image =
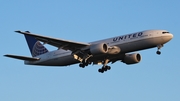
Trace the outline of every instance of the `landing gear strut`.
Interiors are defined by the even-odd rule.
[[[164,46],[160,44],[161,45],[157,45],[158,50],[157,50],[156,54],[160,55],[161,53],[160,49]]]

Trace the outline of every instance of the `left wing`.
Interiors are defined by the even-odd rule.
[[[34,37],[38,40],[51,45],[62,49],[67,50],[75,51],[82,48],[91,45],[87,43],[74,42],[72,41],[65,40],[54,38],[49,37],[45,36],[37,35],[38,34],[33,34],[27,31],[26,32],[18,31],[14,31],[21,34],[28,35]]]

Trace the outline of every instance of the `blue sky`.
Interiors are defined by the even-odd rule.
[[[32,0],[10,0],[12,1],[5,0],[0,2],[0,10],[1,14],[0,18],[1,28],[0,40],[1,46],[0,57],[1,61],[0,66],[0,100],[3,101],[81,101],[133,101],[180,101],[180,75],[179,52],[180,51],[179,42],[180,11],[179,0],[169,0],[161,1],[153,0],[149,1],[141,0],[78,0],[52,0],[50,1],[46,0],[42,1]],[[78,67],[78,65],[74,65],[67,67],[51,67],[29,66],[23,64],[23,61],[16,60],[3,57],[3,55],[9,53],[28,56],[31,56],[23,35],[12,32],[18,30],[29,31],[43,35],[75,41],[82,42],[89,42],[110,37],[121,35],[144,30],[147,29],[164,29],[170,31],[175,37],[161,49],[162,53],[160,56],[155,54],[156,48],[147,50],[139,51],[142,56],[142,60],[140,63],[133,65],[127,65],[120,62],[111,65],[112,69],[105,73],[101,74],[96,71],[102,66],[89,66],[83,69]],[[57,49],[56,48],[46,45],[51,50]]]

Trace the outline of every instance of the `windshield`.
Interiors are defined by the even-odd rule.
[[[162,34],[165,34],[170,32],[162,32]]]

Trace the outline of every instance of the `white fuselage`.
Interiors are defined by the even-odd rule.
[[[102,59],[106,56],[108,56],[110,58],[117,58],[122,54],[124,54],[130,52],[147,49],[150,48],[157,47],[157,45],[162,45],[171,40],[173,36],[173,35],[165,30],[145,30],[147,31],[138,32],[121,36],[119,36],[102,40],[89,43],[92,44],[105,43],[109,46],[116,46],[120,48],[121,49],[120,53],[115,55],[109,54],[104,54],[97,56],[93,56],[92,59],[92,61],[94,57],[94,60],[98,59]],[[70,54],[73,52],[60,49],[50,52],[46,53],[37,57],[41,59],[38,61],[33,61],[35,62],[29,61],[25,61],[25,64],[31,65],[35,65],[54,66],[65,66],[74,64],[80,62],[76,60],[75,60],[73,56]]]

